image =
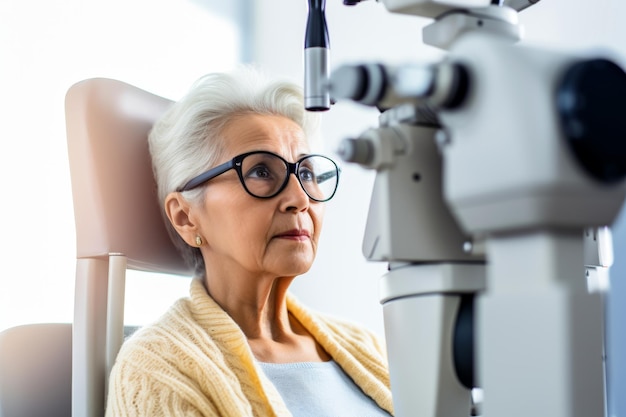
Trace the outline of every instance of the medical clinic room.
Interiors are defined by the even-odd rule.
[[[0,286],[0,417],[626,417],[626,9],[619,0],[62,0],[1,0],[0,5],[0,83],[3,135],[0,159],[2,238]]]

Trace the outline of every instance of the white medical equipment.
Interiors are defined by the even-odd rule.
[[[425,43],[449,50],[443,61],[391,67],[376,62],[337,67],[323,83],[328,88],[331,100],[348,99],[382,109],[379,126],[343,143],[339,152],[344,159],[377,170],[363,245],[368,260],[389,262],[389,271],[380,281],[395,412],[398,417],[466,417],[474,412],[490,417],[550,416],[555,417],[604,416],[606,410],[604,366],[604,315],[601,292],[589,288],[585,273],[594,275],[597,267],[607,268],[607,259],[592,260],[599,235],[606,235],[626,197],[626,119],[619,113],[626,103],[626,73],[608,56],[592,56],[516,45],[522,34],[516,14],[537,1],[441,0],[381,0],[389,11],[435,18],[422,32]],[[472,407],[472,390],[480,386],[484,395],[479,411]]]

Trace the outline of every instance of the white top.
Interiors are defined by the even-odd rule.
[[[264,373],[277,389],[287,406],[293,417],[390,417],[390,414],[383,410],[354,383],[341,368],[338,364],[333,361],[327,362],[304,362],[279,364],[273,363],[259,363]]]

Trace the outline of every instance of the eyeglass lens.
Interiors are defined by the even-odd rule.
[[[247,191],[258,197],[269,197],[277,194],[288,180],[289,172],[285,161],[275,155],[267,153],[256,153],[246,156],[241,163],[241,172],[243,181]],[[308,196],[315,200],[324,201],[332,197],[336,189],[338,178],[338,171],[336,165],[328,158],[317,155],[312,155],[301,160],[296,174],[300,183]]]

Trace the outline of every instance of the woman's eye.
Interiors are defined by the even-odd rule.
[[[315,177],[314,173],[310,170],[301,168],[299,172],[300,180],[302,181],[311,182],[315,181]]]
[[[262,179],[271,177],[271,173],[269,169],[265,166],[257,166],[248,171],[247,177],[252,178],[258,178]]]

